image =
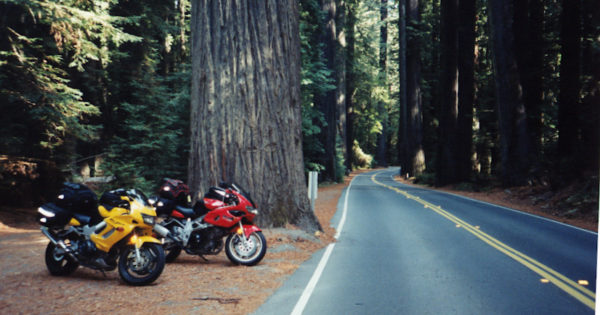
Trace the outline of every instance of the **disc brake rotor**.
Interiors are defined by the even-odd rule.
[[[256,245],[253,240],[250,236],[245,242],[243,239],[239,239],[239,240],[236,247],[236,251],[242,256],[246,257],[252,255],[256,250]]]
[[[130,266],[132,270],[138,273],[146,272],[150,263],[151,263],[151,257],[148,257],[152,254],[147,250],[144,250],[140,249],[140,260],[136,259],[136,257],[135,252],[131,252],[129,258],[130,256],[129,262],[130,260]]]

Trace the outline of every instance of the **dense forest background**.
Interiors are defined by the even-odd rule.
[[[555,190],[575,182],[582,184],[580,202],[597,202],[598,189],[600,76],[600,5],[594,0],[298,0],[301,59],[301,111],[304,169],[319,171],[321,180],[341,181],[348,170],[378,166],[401,165],[403,175],[434,185],[456,184],[469,189],[497,186],[543,185]],[[162,177],[187,179],[190,144],[191,32],[191,0],[75,0],[53,1],[31,0],[0,0],[0,188],[3,200],[10,204],[36,203],[63,180],[94,182],[101,189],[132,185],[151,193]]]

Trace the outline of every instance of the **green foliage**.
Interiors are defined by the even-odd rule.
[[[117,117],[112,123],[113,127],[111,139],[108,148],[108,158],[104,168],[108,174],[114,175],[117,179],[112,186],[136,186],[151,192],[163,177],[186,179],[189,138],[189,111],[191,76],[191,65],[185,51],[190,51],[185,46],[173,57],[174,47],[180,47],[187,43],[173,42],[182,29],[170,22],[179,20],[173,17],[164,19],[165,9],[160,2],[142,4],[133,3],[116,9],[129,11],[146,17],[137,25],[128,30],[146,40],[141,42],[130,44],[120,57],[118,66],[110,67],[111,76],[122,78],[113,84],[112,90],[119,96],[115,101],[121,101],[114,110]],[[167,15],[177,16],[174,6],[166,11]]]
[[[430,186],[434,186],[436,182],[436,174],[432,172],[428,171],[426,171],[416,176],[416,177],[414,181],[415,184],[421,184]]]
[[[58,164],[58,168],[74,170],[87,157],[103,154],[105,175],[115,175],[118,180],[107,187],[134,186],[151,191],[161,177],[186,178],[189,135],[190,68],[190,0],[160,1],[72,0],[54,1],[32,0],[0,0],[0,153],[28,157],[39,157]],[[352,102],[354,153],[353,167],[370,167],[378,145],[378,137],[386,130],[387,161],[397,161],[400,92],[399,71],[398,1],[388,1],[388,43],[380,44],[380,0],[351,0],[336,9],[356,19],[352,32],[340,25],[346,35],[353,34],[354,51],[347,53],[352,58],[347,69],[354,91],[345,97]],[[316,104],[315,99],[336,88],[336,73],[327,67],[321,40],[325,17],[319,0],[300,0],[301,100],[304,166],[307,171],[325,171],[321,161],[326,120]],[[486,0],[477,0],[475,92],[473,138],[476,182],[491,182],[496,174],[499,155],[495,86]],[[421,22],[407,25],[409,48],[420,47],[422,82],[423,145],[429,172],[417,177],[418,181],[433,184],[438,146],[440,70],[440,0],[420,1]],[[543,33],[544,56],[543,81],[541,173],[549,173],[554,165],[558,131],[558,102],[561,62],[560,31],[561,1],[544,0]],[[599,80],[593,71],[600,45],[597,39],[600,29],[590,12],[582,12],[582,86],[580,100],[585,109],[578,114],[581,122],[592,129],[598,119],[596,101]],[[345,170],[342,138],[336,138],[336,180],[342,180]],[[382,47],[387,49],[387,69],[380,69],[379,54]],[[587,140],[590,136],[582,131],[580,137]]]
[[[105,66],[112,61],[112,48],[139,39],[122,31],[121,26],[132,20],[124,18],[111,16],[108,12],[112,4],[108,1],[67,1],[5,0],[0,3],[0,8],[4,16],[0,36],[0,101],[4,115],[0,121],[6,128],[0,137],[0,150],[7,153],[40,156],[55,155],[57,160],[66,160],[71,153],[66,144],[75,141],[91,142],[98,139],[98,132],[102,126],[92,120],[100,114],[99,106],[85,97],[72,71],[83,71],[85,65],[91,62],[98,62]]]
[[[372,167],[372,163],[374,162],[373,156],[364,152],[357,141],[355,139],[353,146],[353,155],[355,160],[353,161],[353,165],[354,165],[359,168],[368,168]]]
[[[41,1],[37,0],[5,0],[0,2],[3,23],[0,29],[0,105],[4,114],[0,119],[3,128],[0,137],[0,152],[18,155],[48,157],[73,170],[78,157],[94,156],[104,153],[104,175],[116,175],[117,181],[107,188],[124,185],[147,188],[161,177],[168,176],[186,178],[190,82],[189,49],[189,23],[190,1],[184,0],[169,4],[162,1],[151,1],[143,3],[94,0]],[[80,175],[73,173],[74,179]]]
[[[321,134],[322,130],[320,126],[326,126],[324,115],[314,104],[314,100],[317,95],[322,95],[331,90],[335,89],[334,81],[332,78],[332,70],[327,68],[323,55],[322,45],[319,41],[320,26],[323,22],[324,14],[321,10],[319,2],[315,0],[300,1],[300,26],[301,58],[301,95],[302,117],[303,149],[305,171],[322,171],[326,168],[319,161],[319,157],[325,151],[321,139]]]
[[[345,161],[343,152],[345,144],[346,143],[343,143],[342,139],[338,134],[336,137],[336,169],[335,178],[336,182],[343,182],[346,171]]]

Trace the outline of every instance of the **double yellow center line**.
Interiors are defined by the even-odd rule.
[[[473,226],[448,212],[444,210],[440,207],[418,197],[410,194],[406,191],[379,182],[376,178],[377,173],[370,178],[374,183],[394,191],[402,195],[423,205],[426,209],[430,209],[456,224],[457,227],[461,227],[494,248],[520,263],[549,281],[587,306],[593,309],[595,308],[595,293],[547,266],[505,244],[493,237],[481,231],[478,226]]]

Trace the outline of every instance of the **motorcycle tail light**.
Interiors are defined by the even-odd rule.
[[[55,215],[55,213],[47,210],[41,207],[39,207],[38,210],[39,213],[46,217],[54,217]]]

